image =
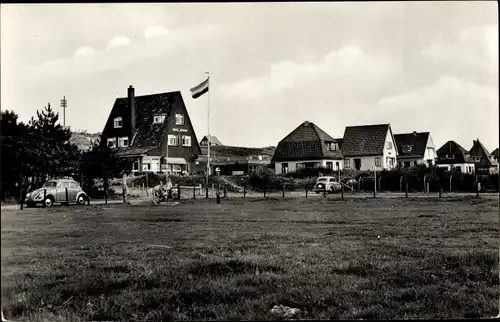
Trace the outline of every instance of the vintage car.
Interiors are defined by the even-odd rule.
[[[327,176],[321,176],[323,177],[318,177],[318,178],[315,185],[313,189],[314,192],[319,193],[320,193],[326,190],[326,192],[331,193],[339,192],[342,188],[340,183],[339,183],[335,177]]]
[[[57,179],[48,181],[40,188],[26,194],[26,198],[25,199],[27,207],[32,207],[40,203],[46,207],[50,207],[56,203],[63,204],[73,204],[84,205],[89,198],[87,194],[82,189],[78,183],[70,179]],[[67,191],[67,197],[66,194],[66,189]]]

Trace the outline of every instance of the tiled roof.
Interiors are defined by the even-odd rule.
[[[499,157],[499,149],[497,148],[490,154],[497,158]]]
[[[216,136],[209,135],[205,135],[207,136],[204,136],[200,142],[204,140],[204,139],[208,139],[210,143],[215,145],[215,144],[219,145],[223,145],[222,144]]]
[[[124,156],[141,155],[150,151],[151,150],[155,148],[153,147],[144,147],[136,148],[133,147],[129,148],[118,148],[117,153],[118,156]]]
[[[455,159],[447,159],[443,160],[439,158],[436,162],[436,164],[446,164],[469,163],[473,163],[473,161],[470,157],[468,151],[464,149],[464,148],[454,141],[448,141],[440,148],[435,153],[440,157],[447,154],[450,155],[455,155]]]
[[[338,142],[312,122],[305,122],[300,125],[283,139],[279,143],[274,154],[272,161],[283,161],[325,159],[343,159],[340,150],[330,152],[325,142]]]
[[[135,96],[136,112],[136,129],[130,145],[130,149],[143,147],[152,148],[160,146],[165,134],[165,125],[173,109],[174,105],[183,103],[182,97],[180,91],[172,92],[139,96]],[[116,99],[113,109],[128,111],[128,100],[126,97]],[[158,124],[153,124],[153,114],[165,114],[166,116],[164,123]]]
[[[474,162],[479,166],[488,166],[492,165],[492,163],[489,158],[490,154],[488,151],[481,142],[480,142],[478,138],[477,140],[473,140],[473,145],[469,152],[470,156],[473,157],[479,157],[480,161],[478,162]]]
[[[380,124],[376,125],[372,125],[352,126],[346,127],[344,134],[342,146],[342,152],[345,157],[379,155],[383,153],[387,132],[390,128],[390,124]]]
[[[413,133],[395,134],[394,137],[398,152],[400,158],[411,157],[417,157],[421,158],[424,157],[429,136],[429,132],[421,132],[419,133],[415,132]],[[411,146],[411,150],[409,152],[403,148],[406,146]]]

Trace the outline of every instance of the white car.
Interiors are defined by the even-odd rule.
[[[326,192],[331,193],[339,192],[342,188],[340,183],[337,181],[336,177],[328,176],[321,176],[323,177],[318,177],[318,178],[314,187],[313,191],[319,194],[320,193],[326,190]]]

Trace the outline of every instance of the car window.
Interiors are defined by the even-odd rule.
[[[43,186],[43,188],[55,188],[57,186],[57,182],[53,181],[50,181],[46,182]]]
[[[70,183],[70,189],[75,190],[77,190],[81,188],[75,183]]]
[[[336,182],[336,179],[332,178],[331,177],[330,182]]]
[[[317,182],[318,181],[326,181],[326,178],[318,178]]]
[[[67,188],[69,189],[69,182],[61,182],[58,184],[58,188],[64,189]]]

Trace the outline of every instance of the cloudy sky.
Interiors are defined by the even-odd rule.
[[[137,95],[181,90],[199,140],[207,132],[207,94],[193,101],[188,89],[203,80],[205,70],[211,73],[210,108],[210,132],[227,145],[256,146],[274,145],[303,121],[312,121],[334,137],[342,137],[345,126],[390,122],[394,132],[430,131],[437,148],[448,140],[454,140],[469,150],[473,139],[479,138],[490,151],[499,146],[498,21],[497,2],[355,2],[295,3],[127,4],[7,5],[1,6],[1,108],[15,110],[22,120],[27,120],[49,102],[60,112],[59,100],[65,95],[68,101],[66,123],[73,128],[101,132],[116,97],[125,97],[128,85],[134,85]]]

